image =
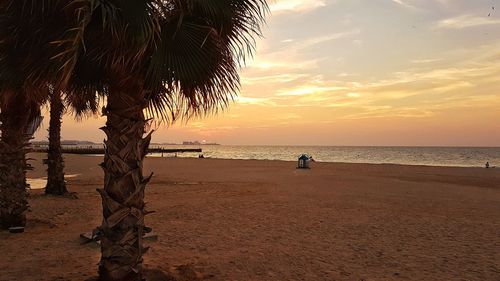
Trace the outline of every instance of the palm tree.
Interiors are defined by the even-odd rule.
[[[45,193],[53,195],[65,195],[68,191],[66,187],[64,176],[64,166],[62,154],[61,139],[61,130],[62,116],[65,109],[60,91],[51,90],[50,99],[50,113],[48,158],[44,162],[48,165],[47,174],[47,184],[45,188]]]
[[[0,128],[2,133],[0,141],[0,227],[5,229],[16,226],[24,226],[26,222],[25,213],[28,207],[27,200],[28,195],[26,190],[29,186],[26,181],[26,170],[30,168],[26,160],[25,155],[28,151],[27,147],[28,141],[40,123],[39,117],[40,113],[35,103],[27,102],[18,95],[11,95],[3,91],[0,101]]]
[[[74,12],[74,8],[67,6],[74,0],[2,0],[0,4],[0,57],[0,119],[2,136],[0,140],[0,225],[4,228],[11,226],[24,226],[26,219],[25,212],[28,208],[27,199],[26,169],[30,167],[26,162],[26,141],[30,136],[30,122],[34,121],[42,105],[49,99],[51,86],[57,89],[63,89],[60,79],[61,70],[70,67],[62,64],[70,53],[61,56],[68,44],[73,44],[74,40],[72,34],[78,32],[69,28],[77,22]],[[96,91],[90,91],[94,96]]]
[[[56,5],[57,0],[42,0],[38,1],[0,1],[0,118],[2,134],[0,140],[0,227],[5,228],[13,226],[24,226],[26,221],[25,213],[28,208],[27,197],[26,171],[29,167],[26,160],[27,142],[33,132],[39,116],[40,107],[46,100],[48,96],[47,79],[49,73],[56,73],[60,66],[50,62],[59,49],[53,47],[52,42],[57,38],[63,38],[67,30],[67,26],[57,21],[67,20],[68,17],[58,12],[56,17],[55,12],[61,10],[60,2]],[[59,9],[48,9],[50,5]]]
[[[264,0],[229,0],[137,1],[89,1],[83,8],[79,29],[82,33],[74,38],[83,38],[84,45],[73,44],[74,50],[82,55],[74,56],[65,64],[75,66],[72,72],[65,71],[70,89],[73,76],[80,74],[80,69],[95,68],[91,73],[101,72],[100,85],[105,85],[107,104],[104,114],[107,118],[106,126],[102,129],[106,134],[104,161],[102,165],[105,177],[104,188],[99,190],[103,203],[103,222],[99,230],[104,234],[101,240],[101,259],[99,271],[102,280],[142,280],[142,255],[146,250],[142,244],[145,211],[144,190],[151,177],[144,177],[142,171],[143,162],[151,137],[151,132],[144,137],[147,121],[143,110],[170,120],[175,119],[180,108],[184,117],[212,112],[227,105],[239,87],[238,62],[253,50],[252,34],[260,34],[260,28],[267,6]],[[87,80],[80,75],[81,82]]]
[[[49,140],[48,159],[44,160],[48,167],[47,172],[47,184],[45,188],[45,193],[52,195],[64,195],[68,193],[66,186],[64,175],[64,163],[62,154],[61,139],[61,132],[62,116],[67,108],[71,109],[76,118],[80,119],[89,115],[93,115],[97,113],[99,101],[99,97],[95,94],[89,96],[83,95],[66,95],[64,100],[62,92],[54,89],[54,87],[50,87],[50,95],[49,99],[50,109]]]

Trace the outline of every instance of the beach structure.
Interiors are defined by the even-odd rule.
[[[105,154],[105,147],[86,146],[88,147],[62,147],[61,150],[63,154],[70,154],[91,155],[98,155]],[[147,151],[148,154],[153,153],[161,153],[162,155],[165,153],[199,153],[203,152],[202,148],[176,148],[170,149],[158,147],[159,148],[148,148]],[[36,152],[40,152],[44,153],[48,151],[48,147],[41,147],[40,146],[32,148],[32,151]]]
[[[302,154],[298,159],[298,169],[310,169],[309,164],[311,157],[307,156],[306,154]]]

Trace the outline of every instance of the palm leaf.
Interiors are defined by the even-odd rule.
[[[218,112],[220,108],[225,108],[239,90],[239,82],[238,69],[246,55],[251,55],[254,48],[254,36],[261,36],[260,26],[268,9],[265,1],[257,0],[188,0],[175,2],[163,10],[165,15],[160,22],[161,26],[160,42],[151,59],[147,64],[146,83],[150,94],[149,99],[158,112],[162,107],[161,102],[165,100],[156,96],[172,96],[167,100],[175,100],[181,117],[185,118]],[[171,110],[168,106],[164,110]]]

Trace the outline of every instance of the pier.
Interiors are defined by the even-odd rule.
[[[62,154],[69,154],[92,155],[97,155],[105,153],[104,147],[100,148],[92,147],[74,147],[68,148],[62,147]],[[159,148],[148,148],[148,154],[153,153],[167,154],[172,153],[170,154],[177,153],[202,153],[202,148],[175,148],[171,149]],[[36,147],[32,148],[32,152],[41,152],[46,153],[49,149],[46,147]]]

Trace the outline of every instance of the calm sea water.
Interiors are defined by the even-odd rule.
[[[220,145],[184,146],[167,145],[162,147],[169,148],[202,148],[204,157],[226,159],[243,159],[276,160],[295,161],[299,155],[304,154],[311,155],[316,161],[327,162],[370,163],[385,163],[415,165],[448,166],[460,166],[469,167],[471,166],[482,167],[488,160],[492,166],[500,166],[500,147],[493,148],[477,147],[356,147],[334,146],[242,146]],[[198,157],[198,153],[181,153],[177,157]],[[150,155],[158,157],[162,155]],[[163,155],[166,157],[171,155]]]
[[[493,148],[477,147],[356,147],[334,146],[241,146],[219,145],[188,146],[180,145],[167,145],[162,147],[171,149],[178,148],[202,148],[204,156],[208,158],[231,159],[283,160],[288,161],[296,161],[301,154],[311,155],[316,161],[325,162],[368,163],[380,164],[384,163],[393,164],[418,165],[442,166],[483,167],[487,160],[491,166],[500,166],[500,147]],[[44,188],[46,184],[46,177],[37,179],[28,179],[32,189]],[[198,157],[199,153],[178,153],[177,157]],[[151,154],[150,157],[161,157],[161,154]],[[165,154],[164,157],[173,157],[173,154]],[[79,175],[66,175],[66,177],[76,177]],[[159,146],[150,146],[154,149]],[[96,145],[92,147],[103,147]]]

